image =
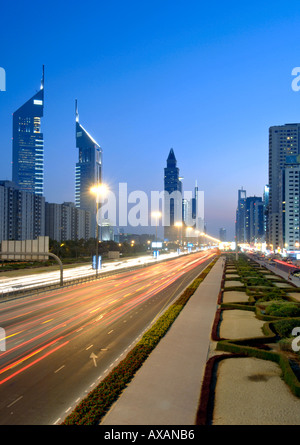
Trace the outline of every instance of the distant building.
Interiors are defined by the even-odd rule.
[[[246,241],[246,191],[242,189],[238,190],[238,203],[236,213],[236,242],[239,243],[245,243]]]
[[[246,197],[246,214],[245,225],[246,239],[245,237],[246,242],[250,244],[259,243],[263,242],[265,234],[264,227],[264,206],[263,201],[261,197],[252,196],[254,197]]]
[[[226,229],[224,228],[220,228],[219,231],[219,240],[222,242],[226,242]]]
[[[12,171],[12,180],[18,186],[20,190],[33,193],[43,197],[44,183],[44,142],[43,135],[41,131],[41,117],[43,117],[44,103],[44,67],[40,90],[23,105],[18,110],[13,113],[13,148]]]
[[[91,216],[91,229],[92,237],[96,237],[96,196],[91,193],[90,190],[93,186],[100,184],[102,179],[102,150],[100,146],[87,131],[83,127],[79,122],[79,116],[76,100],[76,146],[78,149],[78,161],[76,165],[75,203],[76,207],[90,212]]]
[[[100,237],[102,241],[109,241],[113,240],[114,242],[114,227],[109,219],[106,218],[101,221],[101,227],[99,228],[100,232],[99,237]]]
[[[92,237],[91,234],[91,216],[90,212],[77,208],[73,202],[65,202],[61,204],[51,203],[47,202],[45,206],[45,217],[46,221],[45,228],[46,235],[51,239],[60,242],[71,240],[75,241],[82,239],[87,240]]]
[[[265,240],[267,244],[269,244],[267,238],[268,230],[267,230],[269,218],[268,219],[269,209],[269,186],[265,184],[263,196],[264,212],[264,224]]]
[[[0,181],[0,241],[5,240],[19,240],[36,239],[40,236],[45,236],[45,198],[36,194],[22,190],[12,181]]]

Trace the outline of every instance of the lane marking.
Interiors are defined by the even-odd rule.
[[[55,371],[53,372],[56,373],[58,372],[65,367],[65,365],[63,365]]]
[[[8,405],[7,404],[7,408],[9,408],[15,404],[16,403],[24,397],[22,396],[20,396],[20,397],[16,399],[16,400],[12,402]]]
[[[3,340],[5,340],[19,334],[20,333],[25,332],[23,331],[23,330],[16,333],[9,335],[3,338]]]

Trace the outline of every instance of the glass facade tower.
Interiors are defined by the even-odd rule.
[[[177,166],[177,161],[173,150],[171,147],[167,160],[167,166],[164,170],[164,190],[165,194],[164,213],[164,235],[165,239],[170,241],[175,240],[178,238],[177,231],[175,224],[179,222],[182,223],[182,184],[181,180],[179,176],[179,169]]]
[[[100,146],[93,138],[83,127],[79,122],[79,115],[76,101],[75,105],[76,123],[76,146],[79,150],[78,154],[79,158],[76,164],[75,203],[76,207],[91,212],[91,232],[94,237],[96,234],[96,197],[90,191],[92,187],[101,183],[102,177],[102,150]]]
[[[40,90],[23,105],[18,110],[13,113],[13,149],[12,172],[12,181],[23,191],[35,193],[36,195],[43,196],[44,188],[44,144],[43,135],[41,132],[41,117],[43,117],[44,105],[44,66]]]

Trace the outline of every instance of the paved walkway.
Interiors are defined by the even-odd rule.
[[[261,261],[257,260],[257,262],[263,266],[276,274],[280,276],[286,280],[292,283],[297,287],[300,287],[300,278],[291,276],[289,276],[289,273],[279,268],[281,267],[278,266],[269,264],[269,263],[265,261]]]
[[[196,291],[173,324],[169,331],[150,355],[144,364],[137,373],[132,381],[111,409],[103,419],[100,425],[194,425],[199,401],[201,386],[210,345],[211,330],[217,307],[217,302],[223,270],[223,259],[220,258]]]

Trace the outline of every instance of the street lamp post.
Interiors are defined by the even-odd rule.
[[[99,248],[99,225],[101,225],[101,220],[100,215],[98,219],[99,205],[99,200],[101,196],[105,196],[105,193],[106,195],[108,189],[106,185],[102,183],[98,183],[98,184],[90,189],[91,193],[95,194],[96,198],[96,256],[96,263],[95,267],[96,271],[96,278],[98,275],[98,268]]]
[[[183,223],[179,221],[174,224],[178,229],[178,241],[181,247],[182,241],[182,229]],[[180,232],[180,238],[179,235],[179,230]]]
[[[199,247],[199,236],[200,232],[201,231],[197,230],[195,232],[197,236],[197,247]]]
[[[189,232],[194,228],[190,227],[186,227],[187,244],[187,248],[189,251],[189,245],[188,247],[189,241],[189,234],[188,236]]]
[[[158,220],[161,216],[161,212],[157,211],[158,212],[152,212],[151,216],[156,218],[156,250],[157,248],[157,232]],[[157,258],[157,249],[156,251],[156,260]]]

